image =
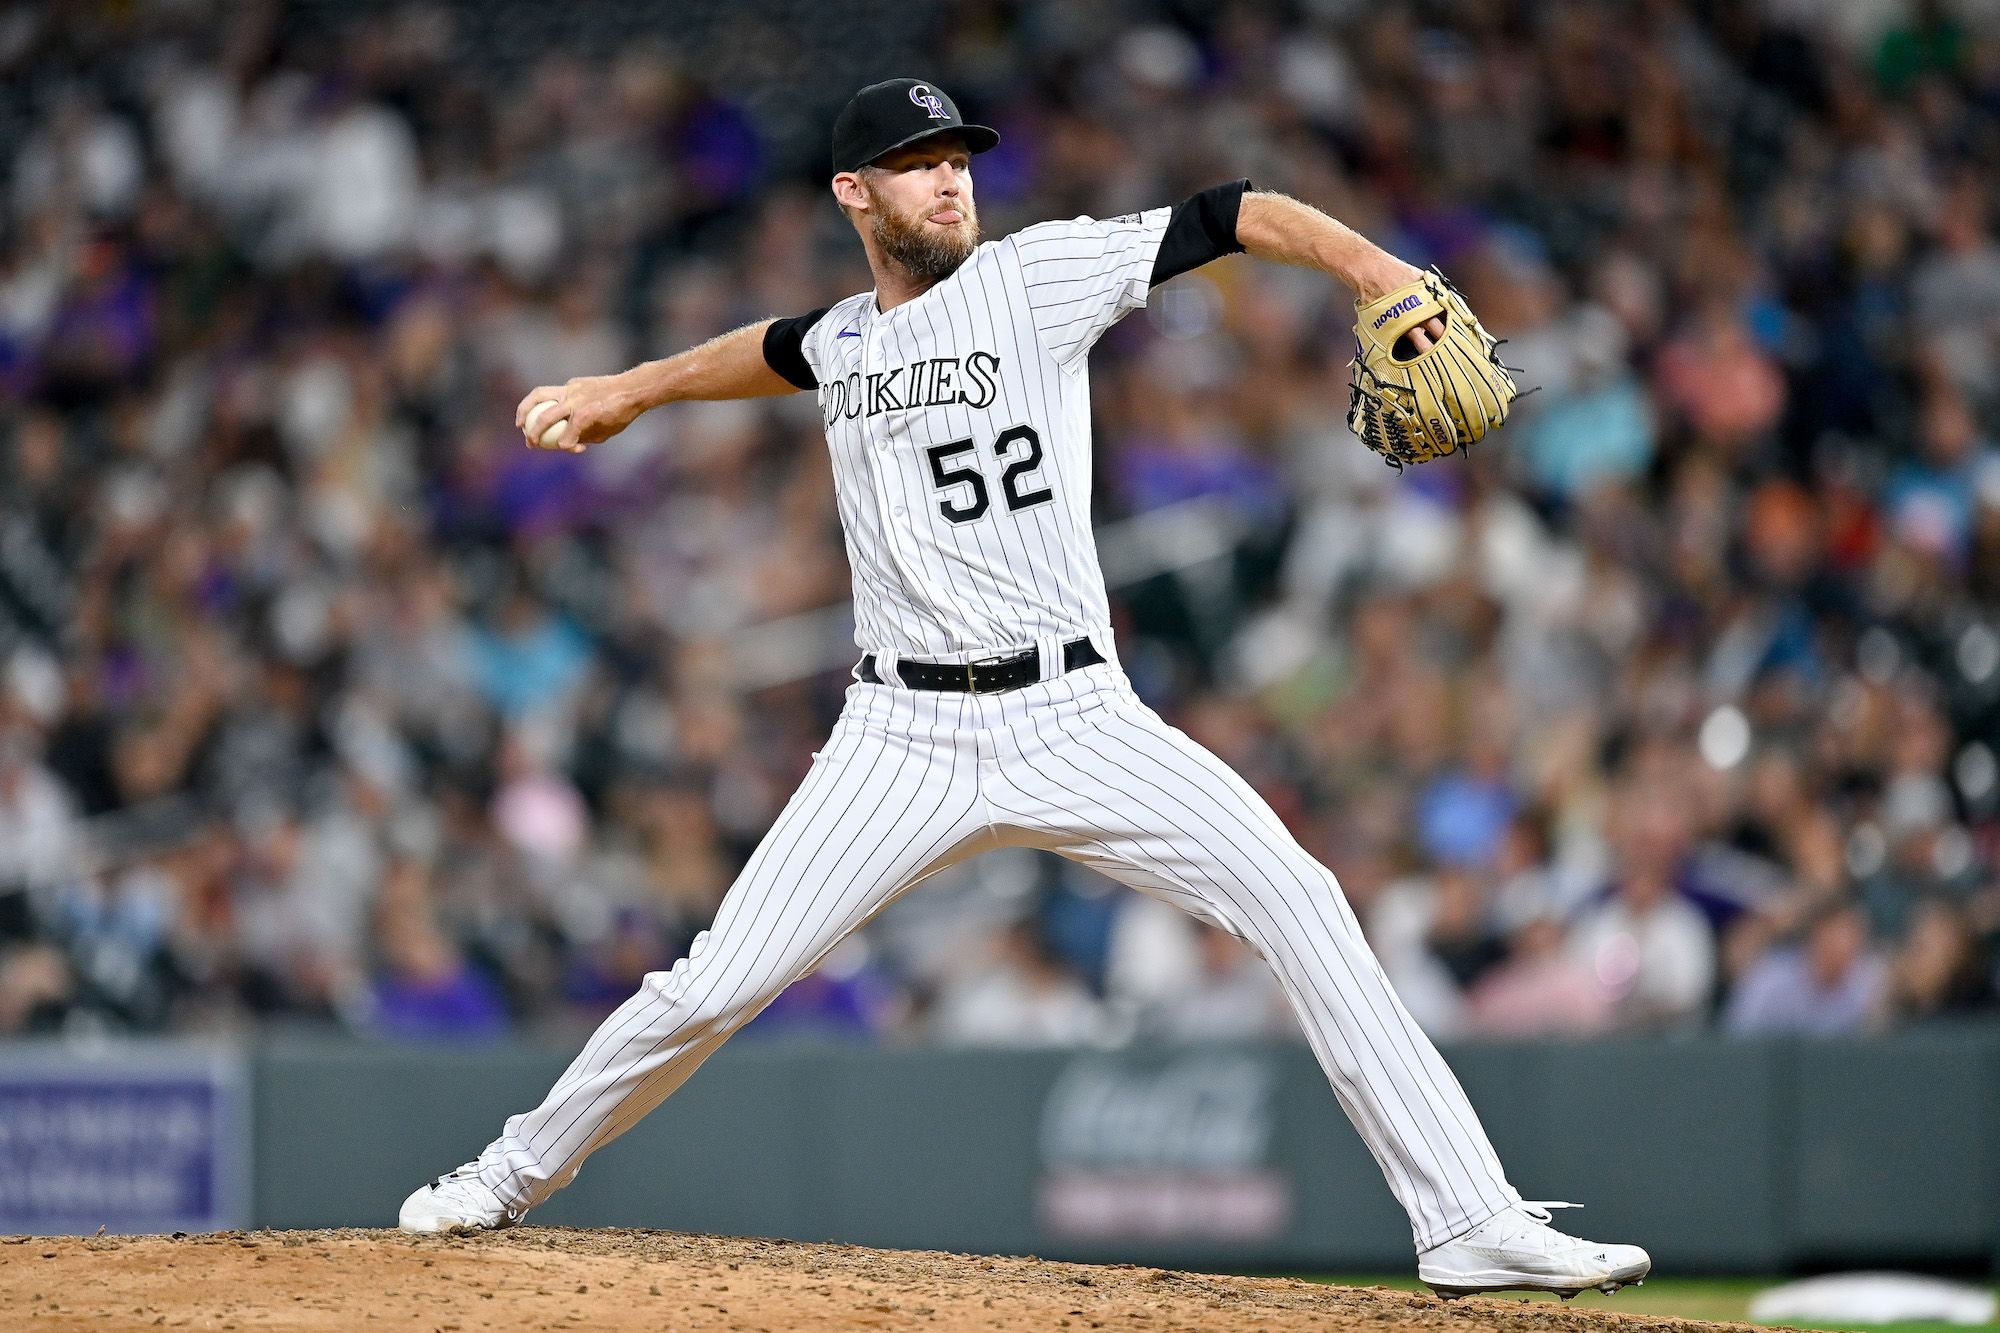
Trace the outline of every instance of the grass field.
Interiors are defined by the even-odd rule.
[[[1778,1279],[1736,1278],[1667,1278],[1649,1279],[1643,1287],[1628,1288],[1608,1297],[1591,1291],[1580,1296],[1571,1304],[1579,1308],[1592,1307],[1627,1313],[1711,1320],[1746,1321],[1749,1301],[1759,1292],[1778,1283]],[[1804,1327],[1865,1330],[1878,1328],[1901,1333],[1967,1333],[1971,1329],[2000,1330],[2000,1324],[1974,1326],[1919,1322],[1907,1322],[1887,1325],[1839,1324],[1798,1325]],[[1344,1285],[1377,1285],[1407,1290],[1426,1290],[1412,1277],[1372,1277],[1328,1276],[1314,1279]],[[1522,1294],[1517,1299],[1555,1302],[1556,1297]]]

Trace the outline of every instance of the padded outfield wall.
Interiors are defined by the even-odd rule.
[[[1174,1265],[1398,1272],[1411,1264],[1407,1225],[1304,1047],[1287,1045],[1075,1052],[953,1052],[743,1041],[726,1048],[654,1116],[590,1160],[573,1185],[534,1215],[547,1224],[634,1226]],[[2000,1269],[2000,1030],[1981,1029],[1863,1042],[1668,1041],[1459,1047],[1447,1051],[1519,1187],[1530,1197],[1582,1201],[1573,1229],[1648,1245],[1662,1266],[1685,1272],[1770,1272],[1823,1263]],[[537,1100],[571,1053],[523,1045],[465,1049],[286,1040],[235,1050],[112,1047],[86,1055],[18,1044],[0,1051],[0,1230],[168,1229],[201,1226],[388,1226],[404,1192],[474,1153],[507,1114]]]

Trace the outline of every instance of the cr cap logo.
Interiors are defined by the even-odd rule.
[[[1412,293],[1385,310],[1372,322],[1371,329],[1379,329],[1391,319],[1416,307],[1420,301],[1418,294]]]
[[[932,93],[927,84],[916,84],[909,90],[909,98],[914,104],[925,109],[930,119],[946,120],[951,119],[940,97]]]

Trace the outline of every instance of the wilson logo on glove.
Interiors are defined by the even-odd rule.
[[[1420,298],[1413,294],[1406,297],[1395,305],[1384,311],[1373,321],[1371,328],[1378,329],[1391,318],[1415,308],[1419,303]]]

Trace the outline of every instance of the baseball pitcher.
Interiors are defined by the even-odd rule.
[[[1644,1250],[1567,1237],[1512,1187],[1458,1082],[1391,990],[1332,874],[1306,853],[1247,783],[1137,699],[1120,667],[1090,522],[1091,439],[1088,352],[1156,284],[1230,252],[1321,270],[1354,289],[1359,314],[1352,419],[1363,440],[1399,467],[1463,447],[1503,420],[1515,392],[1485,333],[1441,274],[1420,272],[1309,206],[1235,181],[1130,217],[1045,222],[999,240],[981,242],[970,163],[1000,136],[969,123],[935,84],[900,78],[861,89],[838,117],[832,135],[832,192],[863,244],[876,286],[822,310],[754,324],[662,361],[531,391],[516,413],[531,446],[577,452],[615,436],[643,412],[673,402],[816,392],[831,455],[854,590],[859,660],[834,732],[687,957],[645,984],[603,1023],[539,1106],[509,1119],[476,1159],[416,1190],[401,1207],[409,1231],[508,1227],[574,1177],[588,1155],[639,1122],[742,1025],[898,895],[943,869],[994,846],[1047,848],[1192,912],[1243,940],[1273,968],[1333,1089],[1411,1219],[1422,1280],[1446,1295],[1514,1288],[1611,1291],[1648,1274]]]

